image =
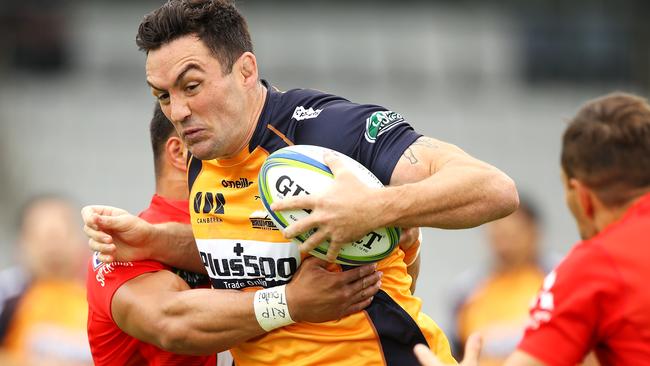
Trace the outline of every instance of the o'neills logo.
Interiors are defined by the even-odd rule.
[[[253,184],[253,182],[248,180],[247,178],[240,178],[240,179],[236,181],[226,180],[225,179],[221,182],[223,187],[228,188],[235,188],[239,189],[242,188],[246,188]]]

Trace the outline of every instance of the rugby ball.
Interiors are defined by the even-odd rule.
[[[268,156],[262,166],[258,177],[260,197],[263,204],[276,226],[281,229],[285,228],[294,222],[309,215],[309,210],[290,210],[273,212],[269,206],[274,202],[290,196],[319,193],[327,189],[333,183],[334,177],[331,171],[324,162],[323,158],[325,151],[334,151],[323,147],[307,145],[295,145],[280,149]],[[400,236],[400,228],[390,227],[374,229],[361,239],[343,246],[336,259],[336,263],[348,265],[361,265],[378,261],[388,256],[397,246]],[[369,170],[353,159],[341,153],[336,153],[349,170],[362,182],[371,187],[382,187],[383,185]],[[329,244],[324,242],[309,253],[325,260]],[[293,241],[299,243],[304,242],[315,230],[296,236]]]

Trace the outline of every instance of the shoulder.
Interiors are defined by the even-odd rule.
[[[300,140],[295,143],[308,143],[312,141],[299,141],[309,137],[309,133],[305,136],[296,135],[296,132],[318,130],[327,132],[328,128],[334,124],[339,125],[348,125],[352,122],[364,120],[361,110],[367,109],[363,106],[352,102],[342,97],[311,89],[294,89],[284,92],[272,94],[276,101],[273,106],[272,116],[268,123],[285,132],[292,137]],[[380,110],[381,107],[374,106]]]
[[[164,265],[155,261],[115,262],[105,264],[97,260],[96,253],[91,259],[88,268],[88,272],[86,285],[89,308],[106,318],[111,319],[111,304],[113,297],[119,288],[129,281],[143,274],[161,271],[169,268]]]
[[[610,284],[616,275],[611,258],[598,240],[589,240],[580,242],[573,247],[567,255],[549,275],[555,276],[559,286],[571,292],[573,287],[588,288],[601,287],[606,284]]]
[[[97,258],[96,252],[91,259],[88,269],[87,288],[89,295],[100,294],[104,293],[112,296],[116,289],[120,287],[123,283],[140,275],[146,273],[158,271],[169,268],[161,263],[149,260],[132,262],[122,262],[102,263]]]
[[[284,92],[270,91],[268,103],[262,115],[260,126],[251,146],[262,146],[266,151],[271,152],[291,144],[315,145],[329,148],[344,154],[358,161],[375,174],[384,184],[388,184],[393,170],[402,153],[421,135],[416,133],[401,114],[379,105],[354,103],[342,97],[310,89],[294,89]]]

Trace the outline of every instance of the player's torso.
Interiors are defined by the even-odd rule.
[[[318,107],[287,105],[280,102],[280,93],[270,92],[260,122],[252,140],[253,149],[245,149],[232,159],[226,160],[200,161],[192,158],[188,166],[191,223],[201,257],[215,289],[254,290],[288,283],[301,261],[301,255],[296,245],[287,240],[274,226],[264,209],[258,193],[258,173],[266,157],[278,149],[293,143],[301,143],[299,129],[301,123],[316,124],[328,111],[321,112]],[[317,324],[301,323],[281,328],[235,347],[232,351],[238,365],[363,365],[406,364],[397,360],[404,356],[412,358],[412,347],[404,347],[395,343],[395,339],[415,337],[441,353],[441,359],[452,361],[446,339],[432,320],[420,312],[421,302],[409,293],[411,278],[407,275],[402,250],[396,249],[390,256],[379,263],[379,268],[384,274],[382,278],[383,295],[377,296],[367,311],[354,314],[338,321]],[[337,141],[345,139],[347,134],[338,131]],[[311,93],[310,100],[318,99]],[[319,141],[306,141],[315,145]]]
[[[214,288],[243,290],[248,288],[271,287],[287,283],[300,264],[300,254],[296,246],[286,240],[278,230],[265,212],[258,193],[257,174],[267,154],[263,149],[257,149],[250,154],[241,155],[238,161],[230,161],[233,165],[223,165],[214,161],[203,162],[202,167],[192,187],[190,205],[192,227],[201,258],[211,279]]]
[[[198,249],[214,288],[221,289],[254,290],[288,283],[302,260],[297,246],[286,239],[275,227],[265,211],[259,197],[257,176],[259,168],[269,152],[259,147],[252,152],[238,157],[227,166],[214,161],[204,162],[192,186],[190,200],[191,221]],[[374,312],[358,313],[335,322],[316,324],[300,323],[276,330],[266,335],[242,344],[231,350],[239,365],[269,364],[298,365],[321,364],[352,365],[385,365],[381,341],[375,328],[381,327],[383,309],[387,306],[407,318],[413,318],[411,326],[422,330],[427,340],[445,338],[434,323],[420,311],[420,301],[408,292],[411,280],[402,261],[403,253],[399,249],[378,265],[383,272],[382,289],[387,295],[384,303],[377,304]],[[398,333],[401,329],[388,330]]]

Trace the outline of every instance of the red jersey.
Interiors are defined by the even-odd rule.
[[[113,321],[111,310],[112,297],[119,287],[126,282],[142,274],[171,269],[157,261],[115,262],[106,265],[98,261],[95,254],[88,265],[87,292],[89,309],[88,320],[88,334],[92,355],[96,366],[109,365],[149,365],[153,366],[176,365],[200,366],[207,365],[216,366],[216,356],[187,356],[174,354],[160,349],[150,344],[141,341],[123,332]],[[155,194],[148,209],[138,216],[151,223],[174,222],[189,223],[188,202],[167,200]]]
[[[602,365],[650,365],[650,254],[650,194],[647,194],[627,210],[623,218],[609,226],[595,237],[577,244],[559,266],[547,276],[536,301],[531,308],[530,323],[518,348],[549,365],[576,365],[593,349]]]

